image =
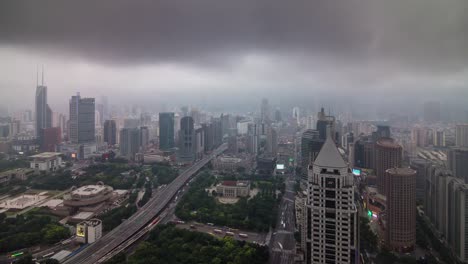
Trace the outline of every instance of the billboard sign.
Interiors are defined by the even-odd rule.
[[[361,174],[361,169],[353,168],[352,171],[353,175],[356,176],[360,176]]]
[[[79,237],[85,237],[85,231],[86,229],[85,224],[78,224],[76,230],[76,236]]]

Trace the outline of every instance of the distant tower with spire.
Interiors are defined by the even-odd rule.
[[[35,103],[35,121],[36,125],[35,128],[36,136],[39,140],[39,143],[42,143],[43,137],[43,131],[44,129],[52,127],[52,112],[47,102],[47,86],[44,85],[44,69],[42,66],[42,75],[41,84],[38,83],[38,70],[37,73]]]

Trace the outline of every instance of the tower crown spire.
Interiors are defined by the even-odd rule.
[[[320,166],[323,167],[342,168],[347,167],[347,165],[340,153],[333,140],[330,133],[328,131],[326,140],[319,153],[314,163],[314,165]]]

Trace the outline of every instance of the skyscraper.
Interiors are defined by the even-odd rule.
[[[224,138],[224,136],[229,134],[230,126],[230,115],[226,114],[221,114],[220,118],[221,122],[222,135]]]
[[[391,138],[380,138],[375,145],[375,167],[379,192],[385,195],[387,185],[386,178],[386,171],[391,168],[397,167],[397,168],[401,167],[402,163],[402,147],[398,144]]]
[[[263,98],[261,103],[260,116],[262,122],[269,123],[271,119],[270,118],[270,107],[267,99],[265,98]]]
[[[410,167],[414,170],[416,171],[416,199],[420,201],[424,201],[425,197],[425,186],[426,176],[427,170],[429,166],[429,162],[423,159],[411,159],[410,163]]]
[[[297,124],[300,124],[300,117],[301,119],[300,112],[300,108],[298,107],[294,107],[293,109],[292,116],[294,120],[295,120]]]
[[[468,260],[468,231],[467,224],[468,218],[468,184],[465,184],[463,180],[459,179],[453,179],[446,185],[448,186],[447,197],[447,214],[443,215],[447,218],[447,228],[446,239],[450,247],[459,259],[465,264]]]
[[[411,138],[414,145],[418,147],[424,147],[427,145],[428,139],[428,129],[420,127],[414,127],[411,132]]]
[[[258,144],[259,136],[258,131],[259,133],[258,125],[254,123],[249,123],[251,124],[248,124],[247,146],[247,149],[250,154],[257,155],[258,151]]]
[[[214,132],[212,123],[204,123],[203,125],[202,123],[202,128],[204,131],[204,150],[205,152],[209,152],[213,149],[214,139]]]
[[[175,147],[174,138],[174,120],[175,122],[174,115],[176,115],[172,112],[165,112],[163,113],[159,113],[159,148],[162,150],[167,150],[171,149]]]
[[[42,71],[42,80],[41,85],[37,84],[35,100],[36,120],[35,119],[36,124],[35,128],[36,136],[42,145],[42,130],[48,128],[52,127],[52,112],[47,102],[47,86],[44,85],[44,74]]]
[[[405,253],[413,250],[416,240],[416,171],[409,168],[391,168],[386,171],[387,189],[387,216],[386,241],[387,246],[395,251]]]
[[[140,119],[132,118],[127,118],[125,119],[124,120],[124,128],[138,128],[140,125]]]
[[[448,168],[452,171],[455,177],[459,178],[464,179],[465,183],[468,183],[468,148],[452,148],[448,150],[447,160]]]
[[[107,96],[101,96],[102,112],[102,120],[106,120],[110,118],[109,109],[108,100]]]
[[[468,124],[460,124],[456,126],[456,146],[459,147],[468,147]]]
[[[196,140],[195,133],[193,118],[189,116],[186,116],[181,119],[180,123],[181,127],[179,133],[179,150],[178,157],[179,161],[184,162],[190,162],[194,161],[195,157]]]
[[[317,118],[317,125],[316,125],[318,132],[319,130],[319,135],[322,140],[325,140],[327,136],[327,130],[330,129],[330,132],[333,140],[336,141],[335,124],[335,117],[333,116],[327,116],[324,111],[324,108],[321,108],[321,111],[318,113]]]
[[[139,152],[140,144],[140,130],[136,128],[123,128],[120,132],[120,154],[128,159],[133,160],[135,159],[135,154]]]
[[[95,98],[81,98],[79,92],[76,96],[72,96],[69,103],[70,116],[69,137],[72,143],[89,143],[95,141]]]
[[[184,106],[182,107],[181,108],[181,117],[183,117],[188,116],[189,112],[188,106]]]
[[[197,127],[199,128],[195,129],[195,153],[196,159],[200,159],[203,158],[203,155],[205,147],[204,145],[205,143],[205,137],[204,133],[205,133],[204,129],[201,127]]]
[[[282,117],[280,109],[277,108],[275,111],[275,120],[276,122],[280,122],[282,121]]]
[[[322,264],[335,263],[358,263],[359,254],[358,250],[359,244],[357,223],[358,225],[357,210],[354,199],[354,184],[353,177],[348,166],[343,159],[331,137],[329,135],[313,164],[309,170],[307,200],[306,208],[307,212],[306,217],[306,227],[301,231],[307,233],[302,236],[306,238],[306,263],[318,263]]]
[[[95,118],[96,124],[97,127],[102,126],[105,121],[104,120],[104,109],[103,111],[104,106],[101,104],[96,104],[96,113],[97,113]]]
[[[57,151],[57,147],[61,142],[62,137],[61,136],[61,131],[60,127],[53,127],[49,128],[46,128],[42,130],[42,138],[41,151],[48,152],[55,152]]]
[[[140,143],[139,145],[142,151],[146,150],[149,144],[149,131],[148,127],[144,126],[143,126],[139,128],[140,134],[139,139],[140,137]]]
[[[278,136],[276,130],[270,126],[267,128],[266,143],[266,153],[271,156],[275,157],[277,156],[278,146]]]
[[[319,132],[316,130],[308,129],[302,134],[301,141],[301,159],[302,177],[305,182],[307,179],[309,165],[313,163],[323,145],[324,140],[320,139]]]
[[[354,145],[354,165],[360,168],[366,168],[373,169],[375,166],[375,144],[372,140],[371,137],[361,137],[356,141]]]
[[[386,125],[378,125],[377,127],[377,131],[376,131],[372,133],[372,137],[374,142],[383,137],[388,138],[392,137],[391,136],[390,127]]]
[[[426,187],[426,197],[424,207],[425,214],[431,221],[433,225],[438,231],[444,235],[448,244],[461,262],[468,262],[468,243],[466,243],[468,235],[468,229],[465,222],[468,221],[468,212],[467,208],[468,194],[468,186],[463,179],[454,177],[451,171],[437,165],[432,165],[428,171]]]
[[[117,135],[116,134],[117,131],[116,124],[115,120],[105,120],[104,125],[104,142],[105,142],[109,145],[114,145],[117,143],[116,138]]]
[[[213,131],[213,147],[215,148],[222,144],[223,139],[222,126],[222,122],[220,118],[214,118],[212,119]]]
[[[199,110],[196,108],[192,107],[190,111],[190,116],[193,118],[195,126],[199,126],[200,124],[201,115]]]
[[[445,147],[446,145],[446,139],[445,132],[443,131],[435,130],[434,128],[433,133],[433,146],[436,147]]]

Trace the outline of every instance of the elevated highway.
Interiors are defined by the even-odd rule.
[[[78,264],[92,264],[100,262],[102,258],[112,252],[128,240],[133,240],[133,236],[142,234],[139,232],[153,221],[157,217],[158,217],[175,195],[185,184],[190,178],[215,157],[223,152],[227,149],[227,144],[223,144],[211,153],[185,170],[171,183],[167,185],[164,189],[157,192],[155,196],[150,199],[144,206],[128,219],[94,243],[90,245],[84,250],[67,260],[63,263]]]

